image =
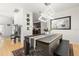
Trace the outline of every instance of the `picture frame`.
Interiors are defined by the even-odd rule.
[[[31,20],[28,18],[25,20],[28,22]]]
[[[28,17],[31,15],[27,14],[27,18]]]
[[[27,27],[27,30],[29,30],[29,27]]]
[[[61,17],[53,19],[51,19],[50,24],[51,31],[52,30],[70,30],[71,28],[71,16],[64,16],[66,17]]]
[[[27,23],[27,25],[30,25],[30,23]]]

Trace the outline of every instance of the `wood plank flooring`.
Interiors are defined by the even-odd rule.
[[[18,41],[15,45],[13,42],[10,38],[6,38],[8,39],[5,39],[1,48],[0,49],[0,56],[13,56],[12,51],[22,48],[23,48],[23,45],[19,42]],[[79,44],[75,43],[71,43],[70,46],[70,52],[71,56],[79,56]]]
[[[0,49],[0,56],[12,56],[13,55],[12,52],[13,51],[15,50],[23,47],[21,43],[19,42],[18,42],[15,44],[13,43],[11,39],[8,38],[4,40],[3,45]]]
[[[78,44],[74,43],[73,44],[72,48],[73,46],[73,52],[74,56],[79,56],[79,44],[77,43]]]

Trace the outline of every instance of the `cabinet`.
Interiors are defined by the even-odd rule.
[[[33,30],[33,35],[37,35],[41,34],[41,22],[38,22],[33,24],[34,25]]]

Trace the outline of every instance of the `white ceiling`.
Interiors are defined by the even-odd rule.
[[[40,13],[40,11],[43,11],[48,7],[43,4],[45,3],[0,3],[0,14],[5,14],[7,16],[12,16],[15,9],[16,8],[23,8],[34,13]],[[51,6],[54,11],[58,12],[69,9],[70,8],[78,7],[79,5],[78,3],[51,3]]]

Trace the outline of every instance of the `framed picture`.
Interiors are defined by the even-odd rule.
[[[28,22],[31,20],[28,18],[25,20]]]
[[[71,16],[67,16],[65,17],[61,17],[53,19],[51,19],[50,24],[50,28],[53,30],[70,30],[71,28]]]
[[[30,25],[30,23],[27,23],[27,25]]]
[[[27,14],[27,18],[28,17],[31,15]]]
[[[29,30],[29,27],[27,27],[27,30]]]

